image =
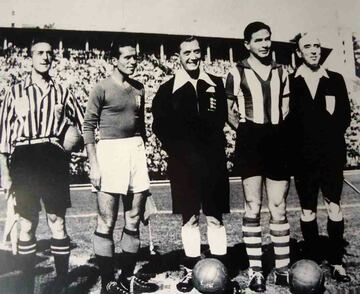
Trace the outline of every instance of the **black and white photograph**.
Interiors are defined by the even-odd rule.
[[[68,294],[207,293],[242,294],[259,293],[282,294],[360,294],[360,2],[356,0],[100,0],[1,0],[0,5],[0,294]]]

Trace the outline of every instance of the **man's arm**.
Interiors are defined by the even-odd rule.
[[[83,131],[84,141],[90,165],[90,173],[89,177],[92,184],[98,191],[101,186],[101,176],[99,166],[97,161],[96,150],[95,131],[98,125],[102,108],[104,96],[103,90],[97,84],[90,94],[86,109],[83,127]]]
[[[86,149],[89,160],[90,166],[91,167],[89,177],[92,185],[98,190],[100,190],[101,184],[101,175],[100,170],[97,159],[96,152],[96,148],[94,143],[89,143],[87,144],[86,145]]]
[[[228,110],[227,112],[228,114],[227,121],[231,128],[235,129],[236,130],[238,126],[240,121],[240,117],[239,108],[236,90],[239,86],[237,83],[240,83],[240,76],[236,68],[234,68],[228,73],[225,84],[225,91],[227,99],[227,106]]]
[[[8,193],[11,187],[12,183],[11,176],[10,178],[9,163],[9,158],[8,154],[2,153],[0,153],[0,166],[1,182],[2,180],[1,186],[5,189],[5,193],[6,197],[8,197]]]
[[[349,126],[351,121],[351,110],[350,103],[346,86],[345,81],[342,75],[338,74],[338,81],[336,84],[336,86],[339,92],[339,97],[335,103],[339,103],[335,113],[337,122],[341,132],[344,133]]]
[[[64,92],[65,96],[66,96],[64,101],[66,101],[66,117],[70,120],[72,124],[77,126],[81,133],[84,119],[84,115],[83,110],[78,100],[72,95],[68,89],[67,88]]]

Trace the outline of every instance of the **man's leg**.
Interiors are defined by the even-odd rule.
[[[268,198],[268,204],[271,217],[270,224],[270,233],[274,248],[275,258],[275,284],[288,284],[288,268],[290,261],[290,227],[286,217],[286,199],[289,187],[289,180],[281,180],[277,181],[266,178],[266,190]]]
[[[329,169],[323,176],[322,181],[321,188],[328,214],[327,230],[330,244],[329,244],[331,253],[328,259],[331,266],[332,277],[341,282],[350,282],[350,276],[346,274],[342,260],[344,252],[344,242],[343,238],[344,230],[344,220],[340,201],[343,184],[343,173],[342,169],[338,170],[333,170]]]
[[[319,184],[318,175],[315,173],[308,173],[296,176],[295,177],[295,186],[299,197],[301,208],[300,226],[302,233],[304,241],[304,257],[313,260],[318,263],[322,262],[321,261],[321,257],[319,253],[318,247],[319,243],[319,236],[317,220],[317,201],[319,189]]]
[[[223,225],[221,215],[220,217],[210,216],[206,216],[207,226],[207,232],[208,242],[210,250],[211,255],[226,264],[225,257],[226,257],[227,249],[227,239],[225,226]]]
[[[94,252],[96,257],[96,261],[99,267],[101,279],[102,289],[104,290],[109,283],[115,280],[114,271],[114,252],[113,229],[117,218],[119,203],[119,195],[111,194],[99,191],[97,194],[98,214],[97,219],[97,226],[94,234],[93,241]]]
[[[122,250],[122,269],[120,279],[121,284],[130,290],[131,285],[131,281],[138,287],[142,289],[138,292],[154,292],[159,288],[154,284],[143,280],[139,277],[134,276],[134,272],[138,258],[138,254],[140,247],[139,225],[141,219],[141,215],[144,211],[146,199],[148,192],[143,192],[139,193],[136,193],[132,195],[123,195],[123,200],[125,220],[125,225],[120,242]]]
[[[177,289],[181,292],[190,292],[193,288],[192,274],[192,270],[196,263],[200,260],[201,250],[201,239],[199,225],[199,215],[187,215],[183,214],[183,225],[181,229],[181,235],[185,256],[182,262],[184,269],[183,277],[177,285]]]
[[[265,280],[262,274],[262,230],[260,224],[260,214],[262,199],[262,187],[263,181],[262,176],[254,176],[243,179],[243,186],[245,201],[245,215],[244,215],[242,228],[243,234],[243,238],[249,260],[249,287],[252,291],[261,292],[265,291],[266,287],[265,284]]]
[[[36,249],[36,242],[35,233],[38,223],[39,218],[37,213],[30,216],[20,217],[20,231],[18,245],[18,257],[20,270],[22,274],[18,284],[16,293],[23,294],[29,293],[33,294],[34,290],[35,269]]]
[[[58,291],[60,293],[66,288],[67,284],[67,280],[69,264],[70,248],[70,240],[68,236],[66,231],[65,216],[66,210],[55,214],[53,213],[47,213],[47,222],[52,233],[52,237],[50,247],[51,252],[54,257],[55,267],[57,276],[54,290],[52,291],[54,292]]]

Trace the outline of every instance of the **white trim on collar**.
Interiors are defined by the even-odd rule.
[[[193,85],[195,85],[199,79],[204,81],[211,86],[216,86],[216,85],[211,79],[207,73],[200,67],[200,71],[199,76],[197,80],[191,78],[190,76],[182,66],[175,74],[173,89],[172,93],[173,93],[183,86],[188,82],[189,82]]]
[[[308,74],[314,73],[310,68],[303,64],[301,65],[300,65],[298,69],[297,69],[295,74],[295,78],[299,76],[301,76],[304,78],[308,76],[310,75]],[[319,71],[318,69],[317,73],[319,77],[324,77],[329,78],[329,76],[326,70],[321,66],[320,65]]]

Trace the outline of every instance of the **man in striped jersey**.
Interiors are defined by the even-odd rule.
[[[271,218],[270,223],[270,232],[275,254],[275,284],[288,284],[289,244],[289,226],[286,216],[286,198],[289,185],[289,178],[285,156],[285,139],[282,132],[282,125],[287,112],[289,101],[288,94],[288,80],[286,72],[271,59],[271,28],[265,24],[260,22],[249,23],[244,32],[244,44],[249,53],[249,57],[239,63],[230,72],[226,81],[226,90],[231,108],[230,113],[235,108],[240,122],[237,127],[237,134],[234,165],[235,172],[242,176],[245,201],[245,211],[242,230],[250,265],[249,272],[249,288],[254,291],[261,292],[266,290],[266,284],[262,271],[262,246],[260,219],[260,215],[263,193],[263,185],[265,186]]]
[[[2,103],[0,111],[0,146],[1,172],[4,188],[15,196],[16,202],[15,210],[20,216],[20,231],[18,245],[18,257],[22,273],[16,293],[33,293],[36,246],[35,234],[39,219],[40,199],[43,203],[47,214],[47,221],[52,234],[50,249],[54,256],[57,276],[52,293],[61,293],[65,292],[69,260],[70,248],[70,240],[66,232],[65,221],[66,210],[70,205],[69,181],[68,176],[68,157],[60,143],[59,139],[69,125],[76,125],[80,130],[83,119],[83,114],[80,106],[67,89],[61,85],[54,82],[49,73],[53,59],[52,47],[47,40],[35,40],[31,46],[32,69],[31,74],[19,83],[11,87]]]

